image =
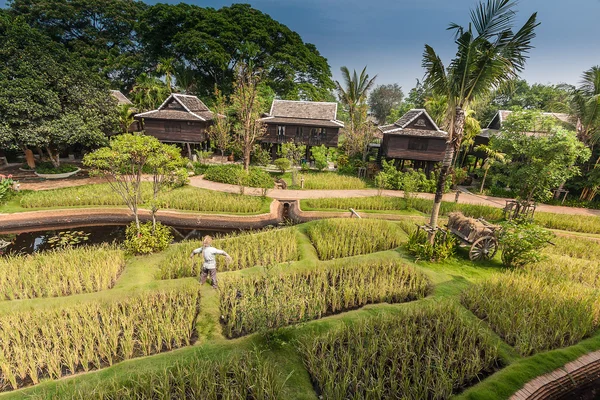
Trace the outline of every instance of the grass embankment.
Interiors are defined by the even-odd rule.
[[[195,329],[199,344],[137,360],[125,361],[104,369],[65,380],[43,382],[35,387],[1,396],[13,397],[98,399],[148,397],[152,388],[158,397],[175,398],[192,391],[204,394],[195,396],[214,400],[228,396],[253,399],[275,398],[316,400],[318,395],[361,397],[370,389],[374,398],[401,397],[416,399],[431,397],[447,398],[483,378],[482,382],[460,396],[467,398],[507,398],[528,380],[600,347],[600,335],[584,340],[569,348],[538,353],[532,357],[522,357],[515,349],[533,348],[547,331],[537,327],[548,300],[536,315],[535,298],[546,299],[543,285],[528,294],[533,300],[519,298],[518,287],[502,292],[502,298],[493,300],[492,305],[504,300],[517,321],[533,320],[535,333],[521,335],[519,346],[512,347],[501,339],[490,318],[483,322],[460,305],[461,293],[477,289],[499,277],[510,277],[496,259],[486,263],[470,263],[463,253],[442,263],[415,262],[400,248],[334,261],[319,261],[317,251],[306,234],[317,222],[280,230],[283,236],[293,232],[294,251],[299,261],[265,262],[245,260],[245,269],[220,272],[222,296],[207,285],[200,288],[202,302]],[[60,298],[0,301],[0,318],[10,307],[27,314],[38,308],[50,312],[83,303],[90,305],[124,300],[131,290],[150,297],[155,290],[199,287],[193,279],[156,280],[160,265],[177,253],[188,259],[190,253],[173,246],[174,252],[130,259],[114,289]],[[561,334],[573,332],[573,341],[588,327],[587,320],[572,318],[566,310],[577,316],[583,309],[578,301],[570,302],[569,291],[559,291],[555,303],[562,311],[548,320]],[[382,301],[401,301],[410,286],[406,273],[414,277],[416,288],[422,287],[424,276],[433,288],[425,299],[398,304],[372,304],[346,313],[345,300],[350,308]],[[230,341],[224,338],[228,328],[221,319],[223,306],[237,307],[235,312],[246,317],[235,326],[256,332]],[[359,240],[372,237],[377,241],[381,233],[373,228],[364,232],[345,227],[333,232],[330,241],[338,241],[338,254],[349,254],[351,241],[336,237],[347,235]],[[571,247],[572,262],[592,261],[598,249],[591,246],[572,246],[569,238],[560,238],[547,254]],[[555,282],[549,282],[542,274],[533,276],[547,285],[568,285],[573,280],[568,273]],[[386,222],[386,230],[408,228],[413,219],[405,224]],[[243,235],[239,245],[240,251],[250,247],[252,235]],[[371,220],[347,220],[348,227],[358,223],[370,227]],[[341,313],[310,321],[327,314],[330,305]],[[272,326],[295,324],[276,330],[268,329]],[[320,351],[304,353],[313,344]],[[214,375],[217,380],[213,386],[205,386]],[[269,249],[280,245],[265,243],[262,248]],[[529,271],[518,276],[530,277],[535,272]],[[270,240],[281,241],[280,237],[272,236]]]
[[[159,200],[162,208],[175,210],[218,213],[253,214],[269,212],[269,200],[265,198],[218,192],[186,186],[159,195]],[[123,199],[106,184],[94,184],[81,186],[41,191],[26,191],[19,195],[4,207],[5,211],[15,212],[33,209],[92,206],[125,206]],[[143,183],[142,208],[147,207],[147,202],[151,197],[151,183]]]
[[[51,251],[39,254],[23,256],[8,256],[0,258],[0,300],[8,300],[41,297],[64,296],[75,294],[94,292],[111,288],[114,284],[125,266],[125,253],[115,246],[104,245]]]

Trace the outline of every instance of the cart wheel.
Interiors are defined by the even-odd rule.
[[[469,252],[469,256],[470,260],[474,261],[485,260],[489,260],[493,258],[497,251],[498,247],[498,242],[496,238],[492,236],[486,236],[476,240],[471,247]]]

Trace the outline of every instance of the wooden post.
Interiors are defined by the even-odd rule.
[[[186,143],[188,154],[188,158],[191,159],[192,159],[192,153],[191,149],[190,144],[191,143],[187,142]]]

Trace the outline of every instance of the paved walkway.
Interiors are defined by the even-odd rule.
[[[291,190],[273,189],[268,191],[267,196],[274,199],[285,200],[328,198],[337,198],[368,197],[377,195],[377,189],[335,190]],[[466,204],[482,205],[500,208],[504,208],[506,199],[494,197],[478,195],[472,193],[461,187],[461,193],[459,196],[459,203]],[[540,204],[537,208],[538,211],[562,214],[579,215],[600,216],[600,210],[596,210],[581,208],[548,205]],[[205,180],[198,176],[190,177],[190,185],[200,188],[231,193],[240,193],[240,186],[214,182]],[[384,190],[381,195],[393,197],[403,197],[403,191]],[[262,190],[255,188],[245,188],[244,194],[258,196],[262,195]],[[427,193],[416,193],[415,197],[433,200],[435,194]],[[443,201],[451,202],[455,202],[455,193],[448,193],[443,196]]]

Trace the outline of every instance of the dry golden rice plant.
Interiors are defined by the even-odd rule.
[[[228,265],[222,257],[217,257],[217,271],[232,271],[260,265],[267,265],[298,260],[297,234],[295,228],[285,228],[283,229],[271,229],[261,232],[248,232],[226,236],[213,241],[213,246],[224,250],[231,255],[233,262]],[[202,265],[202,256],[190,260],[190,254],[194,249],[202,246],[202,241],[189,241],[170,246],[166,251],[166,255],[159,267],[158,279],[173,279],[198,276]]]
[[[319,265],[317,269],[308,271],[270,275],[260,273],[247,277],[224,277],[220,294],[220,306],[225,335],[229,337],[236,337],[257,331],[276,328],[323,317],[327,315],[363,306],[370,303],[398,303],[420,299],[426,296],[430,287],[428,280],[424,275],[413,268],[398,261],[374,260],[367,261],[351,260]]]
[[[582,237],[573,237],[557,236],[551,240],[554,245],[548,246],[544,249],[544,253],[552,256],[556,255],[561,256],[565,256],[589,260],[600,260],[600,242],[597,240],[589,239]]]
[[[125,265],[125,257],[123,251],[112,245],[103,245],[55,250],[33,255],[19,256],[7,256],[0,259],[0,300],[7,300],[43,297],[51,297],[64,296],[81,293],[88,293],[112,288]]]
[[[308,227],[307,234],[316,249],[320,259],[327,260],[370,253],[394,248],[406,241],[406,236],[396,224],[384,220],[354,219],[328,219],[317,221]]]
[[[550,213],[540,212],[535,212],[535,222],[547,228],[577,232],[596,234],[600,234],[600,217],[583,215],[570,215]]]
[[[78,372],[101,368],[122,360],[148,355],[190,344],[194,336],[194,324],[199,311],[199,293],[196,287],[172,291],[160,291],[128,298],[116,302],[83,304],[57,310],[13,313],[0,316],[0,390],[10,390],[36,383],[47,377],[54,379]]]
[[[466,318],[456,305],[449,304],[434,304],[424,307],[404,309],[398,315],[387,315],[362,319],[316,337],[308,337],[300,343],[305,365],[317,387],[320,397],[330,400],[361,399],[445,399],[483,375],[492,373],[498,365],[498,351],[485,329],[471,319]]]
[[[581,285],[566,282],[551,284],[546,279],[529,274],[517,272],[495,275],[485,281],[475,284],[463,292],[462,303],[476,315],[489,323],[493,330],[516,349],[521,355],[526,356],[539,352],[572,345],[587,337],[598,328],[598,308],[596,291]]]
[[[550,257],[545,257],[542,261],[526,266],[526,270],[532,274],[542,278],[549,282],[572,282],[585,285],[593,288],[600,289],[600,262],[598,258],[593,258],[589,260],[564,256],[553,255]]]
[[[373,211],[402,210],[406,210],[406,201],[400,197],[394,197],[375,196],[371,197],[345,198],[331,198],[309,199],[303,201],[302,204],[311,209],[323,209],[327,210],[331,209],[336,210],[348,210],[350,207],[356,210]]]

